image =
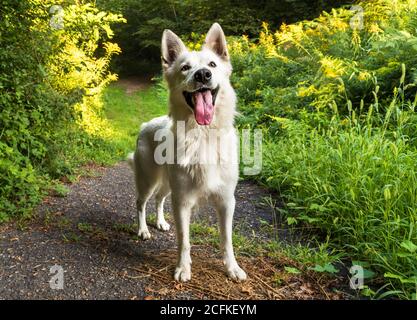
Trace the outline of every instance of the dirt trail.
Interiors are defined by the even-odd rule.
[[[140,90],[143,90],[147,88],[151,85],[151,76],[143,76],[141,77],[134,77],[124,78],[117,81],[118,84],[125,88],[127,95],[131,95]]]
[[[164,233],[151,226],[152,240],[140,241],[134,231],[135,196],[132,173],[126,162],[114,166],[105,168],[92,168],[93,175],[82,178],[76,183],[69,185],[70,192],[64,197],[49,195],[39,207],[35,218],[25,223],[16,222],[0,226],[0,299],[314,299],[336,299],[341,297],[331,289],[336,284],[328,280],[324,283],[306,276],[290,275],[283,270],[287,262],[285,258],[271,260],[258,254],[239,254],[237,259],[248,274],[249,280],[243,283],[237,283],[227,279],[223,270],[218,250],[211,244],[214,236],[206,235],[206,243],[192,246],[193,274],[192,281],[184,285],[174,281],[172,276],[176,258],[175,230]],[[272,223],[273,211],[271,207],[261,205],[263,198],[272,196],[268,191],[250,182],[240,182],[236,191],[237,203],[234,226],[250,240],[262,241],[271,236],[263,227],[262,220]],[[49,269],[55,265],[62,266],[64,273],[64,289],[52,290],[49,283],[52,276]],[[193,216],[193,221],[213,223],[215,215],[211,209],[203,207]],[[283,228],[278,237],[291,241],[290,234]],[[173,225],[169,200],[166,209],[168,221]],[[148,213],[156,212],[151,202]],[[243,247],[239,252],[246,252]]]

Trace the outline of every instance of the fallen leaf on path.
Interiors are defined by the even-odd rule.
[[[251,287],[249,286],[242,286],[241,291],[243,293],[247,293],[248,295],[252,295],[253,293],[253,291]]]
[[[183,287],[182,283],[178,283],[173,287],[177,290],[182,290],[183,288]]]
[[[163,288],[155,292],[158,293],[160,295],[164,296],[168,294],[169,292],[170,291],[166,288]]]

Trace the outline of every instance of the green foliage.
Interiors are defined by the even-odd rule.
[[[301,271],[299,269],[292,267],[285,266],[284,268],[287,273],[292,274],[301,274]]]
[[[250,0],[242,0],[238,2],[231,0],[155,0],[151,1],[139,0],[98,0],[98,6],[105,9],[122,13],[127,20],[127,24],[116,26],[116,40],[123,50],[123,54],[115,59],[116,69],[126,74],[142,74],[146,72],[159,72],[160,62],[160,47],[161,35],[164,29],[170,29],[182,36],[187,36],[193,32],[199,34],[206,32],[214,21],[221,24],[227,35],[237,35],[246,34],[250,36],[257,36],[259,32],[262,21],[266,21],[277,27],[282,22],[292,22],[316,16],[323,10],[351,1],[334,0],[330,5],[327,1],[317,0],[302,0],[298,1],[286,0],[273,1],[265,0],[256,1]]]
[[[70,189],[64,185],[59,183],[54,186],[53,187],[55,194],[60,197],[65,197],[70,191]]]
[[[116,78],[107,71],[111,56],[119,51],[117,45],[107,42],[112,35],[110,24],[123,21],[120,16],[101,12],[88,2],[82,4],[78,1],[42,1],[38,0],[20,1],[1,0],[0,5],[0,106],[0,221],[6,219],[10,214],[25,213],[39,200],[43,190],[50,178],[55,178],[71,172],[75,165],[83,161],[75,159],[76,152],[103,144],[105,126],[100,117],[100,92],[107,83]],[[50,14],[49,10],[54,5],[62,5],[63,11],[57,10]]]
[[[353,30],[349,23],[354,13],[344,9],[333,10],[314,20],[283,26],[276,32],[271,32],[265,23],[257,43],[245,37],[229,39],[235,73],[234,79],[241,105],[240,110],[243,115],[239,120],[240,126],[256,126],[264,128],[265,136],[263,170],[258,180],[280,192],[287,204],[284,210],[291,224],[302,224],[322,230],[329,239],[329,246],[353,260],[365,261],[375,274],[366,281],[384,285],[383,290],[375,292],[368,288],[363,293],[381,298],[392,295],[413,299],[417,281],[417,258],[415,254],[417,243],[417,183],[416,106],[417,12],[414,0],[391,1],[379,0],[371,2],[363,2],[365,26],[363,30]],[[316,271],[334,272],[329,264],[317,262]]]
[[[311,268],[309,269],[311,270],[320,273],[329,273],[334,274],[339,272],[331,263],[327,263],[323,265],[320,265],[318,264]]]
[[[307,117],[317,125],[334,112],[335,107],[342,114],[347,115],[352,106],[368,108],[373,101],[373,90],[378,84],[380,96],[385,100],[399,83],[402,73],[402,64],[408,70],[405,81],[408,85],[403,88],[407,98],[414,99],[415,95],[417,52],[415,23],[417,11],[411,2],[398,1],[396,5],[389,1],[383,0],[370,3],[364,2],[364,30],[352,29],[350,25],[354,12],[344,9],[333,9],[331,13],[326,13],[313,21],[305,21],[291,25],[283,25],[278,32],[271,32],[265,23],[258,42],[254,42],[245,37],[229,40],[233,58],[235,84],[242,103],[241,110],[246,117],[245,123],[251,124],[256,123],[277,127],[273,117],[288,117],[300,119]]]
[[[297,121],[286,122],[285,134],[282,138],[270,140],[265,149],[264,160],[264,170],[259,178],[270,186],[279,190],[288,204],[286,212],[294,219],[321,229],[330,235],[332,245],[348,253],[352,259],[364,259],[371,262],[373,269],[378,270],[380,280],[387,271],[401,277],[401,286],[405,290],[414,290],[417,263],[416,256],[412,251],[417,242],[416,221],[417,214],[416,199],[416,164],[417,150],[408,144],[408,138],[401,133],[402,125],[394,132],[387,131],[388,121],[384,127],[363,126],[358,122],[350,122],[348,129],[336,123],[331,124],[327,130],[320,131]],[[409,117],[405,114],[408,119],[404,126],[417,124],[414,117]],[[396,113],[402,114],[407,112],[401,111],[394,103]],[[390,281],[396,287],[400,284]]]

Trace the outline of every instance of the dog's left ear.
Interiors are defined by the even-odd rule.
[[[205,40],[204,47],[210,49],[220,56],[223,60],[228,61],[229,61],[229,56],[227,48],[226,38],[223,31],[221,27],[218,23],[214,23],[211,27],[207,35]]]

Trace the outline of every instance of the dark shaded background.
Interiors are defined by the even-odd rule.
[[[98,0],[97,5],[104,10],[122,13],[127,20],[127,24],[121,24],[115,27],[115,40],[122,48],[122,54],[114,59],[112,68],[122,76],[134,75],[158,72],[160,67],[160,41],[163,30],[167,28],[184,37],[190,37],[191,33],[200,34],[206,32],[214,21],[220,23],[227,35],[240,35],[245,34],[252,38],[256,36],[259,32],[263,21],[267,22],[273,30],[278,29],[282,23],[291,23],[301,20],[314,18],[324,10],[330,10],[334,7],[351,4],[355,1],[341,0],[326,1],[322,0],[254,0],[151,0]]]

